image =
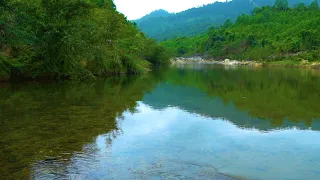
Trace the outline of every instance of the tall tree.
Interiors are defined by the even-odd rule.
[[[309,8],[312,9],[319,9],[319,7],[318,0],[314,0],[310,5]]]
[[[281,10],[285,10],[289,9],[289,5],[288,0],[275,0],[275,2],[274,6],[279,9]]]

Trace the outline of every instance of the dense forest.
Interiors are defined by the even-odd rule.
[[[0,2],[0,80],[7,80],[11,78],[59,78],[78,79],[115,74],[141,73],[147,71],[153,66],[168,63],[169,56],[180,56],[199,55],[218,58],[238,58],[260,60],[272,60],[292,56],[309,61],[319,59],[320,35],[320,13],[317,1],[303,0],[306,4],[295,4],[301,0],[277,0],[275,6],[261,6],[267,4],[271,4],[274,0],[263,1],[235,0],[223,3],[219,2],[198,8],[194,8],[177,14],[171,14],[163,10],[156,11],[135,22],[128,21],[123,14],[116,11],[115,5],[112,0],[9,0]],[[141,29],[149,35],[159,39],[184,35],[199,34],[193,37],[181,37],[165,41],[158,45],[155,39],[150,39],[137,29],[145,24],[158,35],[153,35],[147,29]],[[167,30],[167,22],[172,26],[174,30]],[[198,34],[209,27],[209,31]],[[251,11],[251,15],[245,14]],[[237,17],[240,13],[245,13]],[[163,35],[162,31],[166,31]]]
[[[213,26],[205,33],[191,37],[182,37],[169,40],[162,42],[164,46],[171,50],[174,56],[186,56],[199,55],[206,57],[219,59],[226,58],[232,58],[242,60],[253,60],[270,61],[283,60],[287,58],[298,61],[305,60],[311,61],[320,60],[320,10],[317,0],[314,0],[311,4],[307,6],[302,3],[297,5],[293,8],[290,8],[286,0],[276,0],[274,6],[268,6],[258,7],[253,10],[251,15],[243,14],[238,17],[234,23],[230,20],[226,20],[222,26],[218,27]]]
[[[140,29],[144,32],[147,36],[152,37],[160,41],[172,38],[184,36],[189,36],[196,35],[200,33],[205,32],[210,26],[214,25],[219,26],[223,24],[225,20],[229,19],[233,21],[240,15],[244,13],[249,14],[256,7],[260,7],[268,5],[273,5],[274,0],[233,0],[231,1],[221,2],[217,2],[199,7],[194,8],[178,13],[169,13],[163,10],[158,10],[151,13],[135,21]],[[299,3],[304,3],[308,6],[312,0],[289,0],[288,2],[290,7],[295,7],[293,6]]]
[[[137,73],[148,70],[150,66],[165,63],[169,58],[166,54],[164,48],[156,44],[155,40],[146,38],[144,34],[139,32],[135,24],[127,20],[124,15],[116,11],[116,7],[112,0],[6,0],[0,2],[0,79],[5,80],[11,77],[26,78],[45,77],[78,79],[111,74],[130,73]]]

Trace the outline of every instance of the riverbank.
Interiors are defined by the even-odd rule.
[[[237,60],[233,60],[227,59],[223,60],[205,59],[201,57],[195,56],[197,57],[177,57],[173,58],[170,60],[171,64],[217,64],[229,66],[249,66],[258,67],[267,66],[280,67],[301,68],[308,68],[318,70],[320,70],[320,62],[310,62],[305,60],[299,61],[293,61],[287,60],[270,62],[264,61],[263,62],[257,61]]]
[[[217,64],[235,66],[240,66],[244,65],[249,66],[261,66],[264,64],[259,62],[253,61],[244,61],[232,60],[228,59],[222,60],[204,59],[200,57],[186,57],[188,58],[181,57],[171,58],[171,64],[189,64],[193,63],[208,64]]]

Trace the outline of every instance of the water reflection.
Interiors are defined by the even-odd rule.
[[[320,79],[318,74],[305,70],[281,69],[265,69],[237,68],[227,69],[223,67],[196,65],[155,71],[144,76],[129,78],[119,78],[103,79],[93,82],[69,83],[35,83],[2,85],[0,89],[0,169],[1,179],[170,179],[317,179],[320,167],[320,140],[320,113],[318,106],[320,99]]]
[[[273,127],[281,126],[288,120],[295,124],[303,123],[310,128],[312,123],[316,119],[320,117],[320,112],[318,106],[320,99],[320,72],[315,72],[308,70],[293,69],[273,68],[269,69],[265,68],[254,69],[250,68],[239,68],[226,70],[223,66],[209,66],[197,65],[196,68],[192,65],[188,65],[181,68],[172,68],[167,73],[167,78],[165,82],[176,86],[189,87],[205,92],[202,96],[215,97],[222,101],[226,105],[233,104],[238,111],[247,111],[251,117],[256,117],[270,121]],[[184,93],[184,91],[174,92],[177,93]],[[186,100],[191,97],[185,96]]]
[[[74,152],[82,152],[83,146],[93,141],[96,136],[110,131],[115,132],[121,131],[115,119],[122,116],[122,113],[126,110],[133,112],[137,104],[137,100],[142,98],[144,92],[151,90],[155,82],[152,76],[143,77],[121,78],[113,78],[105,80],[98,80],[94,82],[84,82],[48,83],[50,84],[37,83],[10,84],[5,88],[0,89],[1,93],[0,100],[1,117],[0,124],[0,169],[1,179],[27,179],[30,175],[30,164],[39,161],[46,164],[63,161],[67,164],[70,158]]]
[[[181,179],[234,179],[238,178],[251,179],[316,179],[319,173],[320,161],[320,142],[313,139],[320,138],[320,133],[316,131],[292,129],[277,130],[264,133],[255,129],[242,129],[226,119],[205,117],[194,114],[172,107],[156,110],[142,102],[138,105],[136,113],[125,112],[121,126],[124,134],[112,140],[112,146],[108,142],[108,134],[99,136],[91,147],[96,150],[84,150],[84,155],[75,154],[66,171],[62,173],[65,178],[72,179],[166,179],[172,178]],[[36,166],[36,177],[47,177],[47,171],[42,171],[58,165],[47,164]],[[56,178],[62,176],[52,176]]]
[[[169,106],[177,107],[186,111],[206,117],[227,119],[239,127],[252,129],[251,128],[257,129],[263,131],[269,131],[275,129],[282,129],[291,128],[295,127],[299,129],[310,129],[320,131],[320,119],[315,118],[311,121],[302,119],[298,121],[293,121],[290,119],[284,117],[280,120],[265,119],[264,117],[259,118],[250,114],[251,109],[239,108],[239,109],[234,105],[233,101],[225,102],[218,96],[209,96],[200,90],[195,88],[182,86],[175,86],[171,84],[167,83],[161,83],[153,90],[151,94],[146,94],[144,97],[144,103],[149,105],[156,109],[163,109]],[[265,111],[269,111],[271,110],[262,108],[259,110]],[[293,105],[290,107],[299,106],[297,105]],[[242,94],[237,95],[242,97]],[[246,99],[242,100],[246,102]],[[279,113],[285,113],[284,111]],[[282,111],[281,109],[278,111]]]

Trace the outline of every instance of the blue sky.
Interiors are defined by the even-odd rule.
[[[212,3],[218,1],[226,1],[224,0],[114,0],[115,3],[117,7],[117,10],[127,16],[129,20],[132,20],[137,19],[153,11],[158,9],[162,9],[166,10],[170,12],[180,12],[187,9],[194,7],[200,6],[206,4]]]

